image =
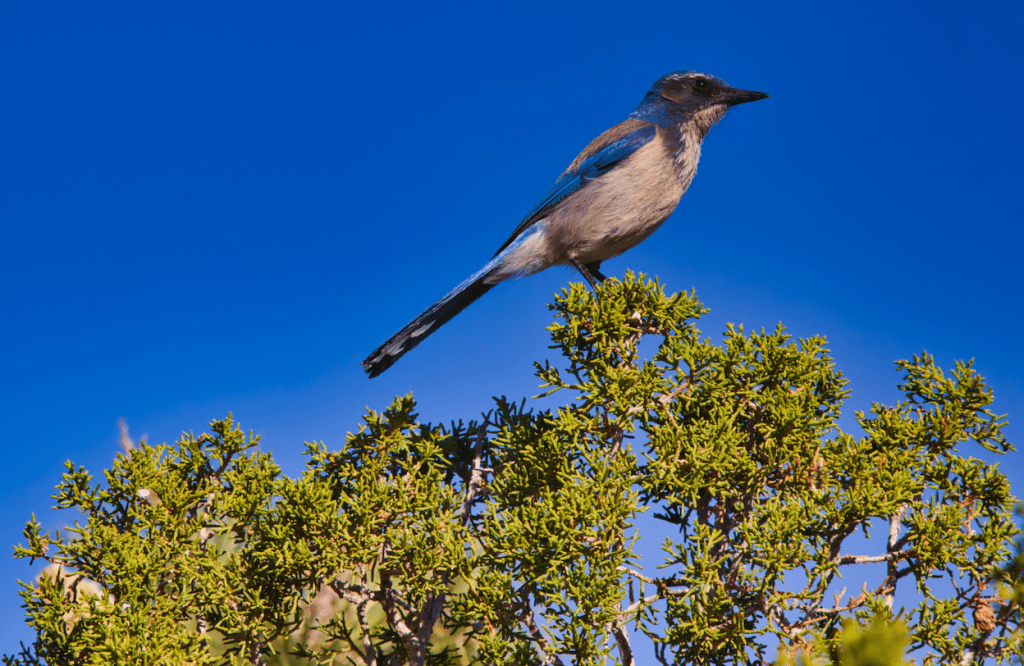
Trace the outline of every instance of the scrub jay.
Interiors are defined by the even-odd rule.
[[[535,274],[553,265],[572,265],[595,289],[603,277],[599,264],[628,250],[650,236],[672,213],[695,175],[704,137],[732,106],[769,97],[765,93],[732,88],[719,78],[701,72],[686,71],[669,74],[656,81],[634,112],[623,121],[596,137],[575,159],[487,264],[382,344],[361,363],[371,379],[381,373],[437,329],[501,281]]]

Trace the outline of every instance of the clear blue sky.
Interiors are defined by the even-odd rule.
[[[3,470],[0,550],[21,540],[21,529],[33,510],[50,529],[72,519],[48,512],[50,491],[68,457],[98,473],[116,452],[116,420],[126,418],[134,434],[161,443],[233,411],[244,427],[254,429],[289,474],[299,473],[303,439],[338,447],[368,406],[381,410],[394,395],[415,392],[425,421],[471,418],[490,407],[492,395],[529,396],[537,392],[530,361],[550,357],[545,330],[551,294],[579,276],[560,268],[497,288],[374,381],[365,379],[358,362],[384,339],[487,260],[559,173],[596,134],[627,116],[653,81],[669,71],[698,68],[773,97],[734,109],[706,140],[699,174],[675,214],[650,240],[601,269],[618,277],[628,268],[658,276],[671,291],[694,288],[713,310],[700,327],[717,338],[727,322],[770,327],[782,320],[795,335],[825,334],[854,391],[845,413],[897,398],[893,361],[927,349],[945,366],[972,357],[996,391],[996,411],[1009,414],[1011,439],[1024,446],[1022,231],[1024,9],[1020,3],[735,3],[651,2],[308,3],[288,6],[260,2],[72,3],[8,0],[0,5],[0,317]],[[35,570],[0,553],[1,652],[29,635],[18,623],[15,577],[30,578]],[[1024,469],[1015,453],[1002,463],[1023,496]]]

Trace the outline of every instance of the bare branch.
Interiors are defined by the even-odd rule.
[[[419,651],[416,660],[412,663],[421,664],[425,662],[430,639],[435,625],[441,616],[447,596],[444,592],[437,594],[428,591],[427,598],[420,613],[420,619],[418,635],[418,647]],[[444,580],[445,585],[449,582]]]
[[[262,654],[262,648],[263,642],[258,640],[254,640],[249,643],[249,655],[251,663],[255,666],[267,666],[267,663]]]
[[[364,586],[345,581],[339,578],[335,578],[327,584],[338,596],[348,601],[357,605],[367,600],[371,600],[380,602],[383,596],[381,591],[377,590],[372,590]]]
[[[889,589],[885,594],[885,599],[887,607],[891,610],[894,602],[894,595],[896,583],[901,576],[898,575],[897,566],[899,559],[889,558],[887,568],[887,575],[882,587]],[[890,518],[889,531],[887,547],[887,554],[891,555],[896,553],[899,536],[902,515],[906,511],[907,506],[903,504]]]
[[[633,569],[623,565],[617,567],[618,571],[626,573],[631,576],[644,582],[651,584],[657,584],[657,581],[642,574]]]
[[[398,606],[397,592],[393,589],[390,572],[380,571],[382,599],[381,604],[387,615],[392,628],[398,633],[405,645],[408,654],[410,658],[418,652],[417,635],[406,623]]]
[[[366,610],[370,600],[368,598],[357,605],[357,615],[362,637],[363,647],[362,655],[363,660],[367,666],[377,666],[377,656],[375,646],[374,648],[370,627],[367,618]],[[359,652],[357,648],[353,645],[351,646]]]
[[[842,565],[853,564],[864,564],[886,562],[898,562],[907,559],[913,555],[913,551],[909,549],[890,552],[883,555],[872,556],[864,555],[845,555],[841,556],[836,560],[838,564]]]
[[[617,625],[612,628],[612,632],[618,646],[620,658],[623,666],[636,666],[635,657],[632,650],[628,633],[627,627],[621,625]]]
[[[489,420],[487,416],[475,433],[474,458],[470,479],[466,487],[466,495],[460,511],[460,517],[463,524],[467,524],[471,515],[472,506],[483,485],[482,451],[487,429],[489,425]]]
[[[652,604],[664,598],[663,592],[669,594],[684,594],[686,590],[673,590],[669,588],[661,588],[660,592],[641,599],[631,604],[617,613],[621,616],[630,615],[643,606]]]
[[[559,666],[563,666],[561,659],[553,651],[547,640],[536,623],[534,618],[532,609],[527,606],[519,618],[527,628],[531,636],[543,652],[545,656],[541,663],[547,666],[554,665]]]

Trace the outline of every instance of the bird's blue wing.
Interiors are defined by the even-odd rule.
[[[498,250],[495,255],[499,254],[515,240],[524,230],[547,214],[570,195],[584,187],[588,183],[606,173],[652,140],[656,134],[656,127],[645,122],[632,120],[622,123],[605,132],[587,146],[571,165],[556,181],[545,195],[526,216],[509,238]]]

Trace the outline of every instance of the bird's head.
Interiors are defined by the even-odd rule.
[[[733,106],[770,97],[765,93],[734,88],[721,79],[706,73],[691,71],[682,71],[669,74],[656,81],[634,113],[633,117],[645,117],[655,120],[662,115],[696,121],[702,136]]]

